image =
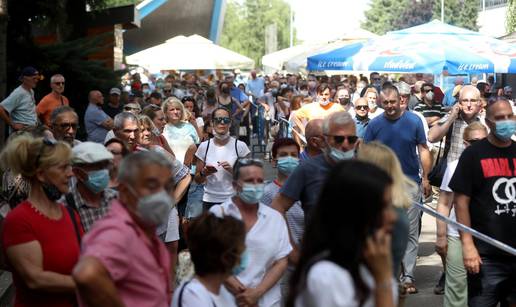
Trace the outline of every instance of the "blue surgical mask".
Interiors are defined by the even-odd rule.
[[[338,162],[351,159],[354,158],[355,153],[354,149],[349,150],[347,151],[343,151],[329,146],[326,150],[328,155],[333,161]]]
[[[92,171],[88,172],[88,178],[84,183],[89,190],[94,193],[97,194],[106,189],[109,183],[109,172],[107,169],[104,169],[100,170]]]
[[[257,204],[261,199],[264,193],[264,184],[254,184],[244,183],[242,187],[242,191],[239,192],[238,195],[243,202],[247,204],[252,205]]]
[[[289,156],[285,157],[279,157],[277,163],[278,171],[281,173],[285,175],[290,175],[296,168],[299,164],[299,160],[300,159]]]
[[[516,132],[516,121],[514,120],[502,120],[500,121],[496,121],[495,124],[496,124],[495,133],[496,137],[503,141],[508,141]]]
[[[249,262],[249,254],[247,250],[243,250],[245,251],[241,254],[239,264],[234,267],[232,271],[233,276],[236,276],[245,271],[248,266]]]

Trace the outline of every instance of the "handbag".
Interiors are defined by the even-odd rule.
[[[446,136],[444,151],[442,157],[441,155],[442,143],[444,138],[440,141],[439,145],[439,149],[437,159],[435,164],[428,176],[428,178],[430,185],[435,186],[440,188],[447,166],[447,158],[451,145],[451,133],[453,129],[453,125],[451,125]]]

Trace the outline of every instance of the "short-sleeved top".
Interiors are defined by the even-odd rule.
[[[238,141],[234,138],[230,137],[227,143],[223,146],[217,145],[214,140],[211,139],[200,144],[195,155],[198,159],[208,165],[214,166],[217,170],[217,172],[207,177],[203,197],[203,201],[207,202],[220,203],[225,201],[235,193],[232,184],[232,175],[217,163],[226,161],[233,166],[238,158],[244,158],[251,152],[244,142]]]
[[[453,161],[458,159],[464,150],[465,146],[463,141],[463,134],[465,129],[469,124],[459,116],[453,123],[451,127],[452,131],[446,133],[451,133],[449,143],[450,141],[450,148],[447,157],[447,162],[449,163]],[[444,124],[448,120],[448,115],[442,118],[438,123],[440,125]],[[473,121],[481,121],[480,117],[476,117]]]
[[[430,106],[423,102],[419,102],[415,107],[413,111],[421,113],[425,118],[428,117],[437,117],[442,118],[446,113],[443,108],[442,104],[436,102],[431,105]]]
[[[335,103],[331,102],[328,105],[324,106],[317,102],[312,102],[314,103],[306,104],[296,111],[296,118],[301,122],[307,122],[313,119],[323,119],[329,115],[336,112],[343,111],[345,110],[339,103]]]
[[[105,217],[97,222],[83,239],[81,257],[89,256],[98,259],[108,272],[116,287],[118,294],[125,306],[152,307],[168,307],[170,303],[169,287],[170,273],[170,256],[165,246],[156,235],[150,239],[140,226],[133,220],[124,206],[117,200],[113,200],[110,210]],[[80,306],[87,306],[79,297]]]
[[[222,285],[219,294],[217,295],[211,292],[197,279],[193,278],[190,282],[185,282],[174,292],[171,307],[198,307],[202,306],[211,307],[236,307],[232,294]],[[182,291],[182,298],[180,303],[179,301],[179,296]]]
[[[363,139],[365,135],[365,132],[367,128],[367,126],[370,120],[369,118],[361,119],[357,117],[354,118],[356,129],[356,133],[359,138]]]
[[[39,117],[43,119],[44,124],[48,127],[50,127],[50,119],[52,111],[57,108],[64,105],[69,106],[69,100],[65,96],[61,95],[58,97],[52,92],[42,98],[36,107],[36,111]]]
[[[96,142],[103,144],[104,141],[109,130],[102,126],[101,124],[110,118],[102,109],[101,107],[94,104],[90,103],[87,108],[85,114],[84,120],[86,129],[88,136],[88,141]]]
[[[176,157],[183,164],[185,157],[185,155],[189,147],[193,144],[198,144],[200,140],[196,130],[194,126],[187,122],[182,122],[176,125],[169,124],[165,125],[162,136],[164,136],[170,146],[173,150]]]
[[[449,183],[454,173],[458,163],[458,159],[449,163],[448,163],[444,174],[440,189],[443,191],[450,192],[454,192],[449,188]],[[456,227],[449,224],[447,224],[447,235],[453,237],[457,238],[459,237],[459,233]],[[455,221],[456,221],[456,218],[455,207],[453,206],[450,211],[449,218]]]
[[[401,164],[404,174],[416,182],[421,182],[420,175],[420,162],[416,151],[418,144],[427,144],[427,139],[425,134],[423,125],[419,117],[411,112],[404,112],[398,119],[394,120],[387,119],[385,116],[379,116],[371,120],[366,131],[364,139],[366,143],[376,140],[390,147],[396,154]]]
[[[123,111],[123,105],[120,103],[118,107],[114,107],[112,106],[108,103],[109,104],[104,105],[103,109],[106,114],[112,118],[116,117],[115,116]]]
[[[245,242],[247,251],[249,255],[249,264],[245,270],[235,277],[245,286],[252,288],[257,287],[261,282],[272,265],[277,261],[288,256],[292,249],[285,220],[279,212],[262,204],[258,204],[257,220],[250,230],[247,232]],[[281,294],[280,283],[278,282],[259,299],[258,304],[261,307],[280,306],[281,300]],[[228,201],[210,208],[210,212],[220,217],[226,215],[242,220],[240,211],[230,198]]]
[[[305,221],[309,218],[312,209],[316,204],[318,200],[320,192],[328,174],[330,171],[331,167],[324,154],[322,154],[312,158],[302,161],[289,177],[280,190],[281,194],[295,201],[300,201],[305,214]]]
[[[366,286],[371,290],[363,305],[360,305],[357,296],[355,284],[349,271],[331,261],[323,260],[316,263],[309,269],[306,281],[306,288],[297,297],[295,303],[295,307],[309,307],[314,306],[337,307],[357,307],[361,306],[366,307],[371,307],[375,306],[374,292],[375,286],[374,278],[368,269],[362,265],[359,268],[359,273]],[[397,284],[393,279],[392,286],[393,297],[396,303],[398,291]]]
[[[36,126],[37,122],[36,106],[33,89],[27,90],[20,85],[6,98],[0,103],[1,106],[8,112],[12,122],[14,123],[18,123],[30,126]]]
[[[501,148],[492,145],[486,138],[466,148],[460,158],[456,169],[449,186],[453,191],[470,197],[469,209],[471,220],[471,227],[476,230],[511,246],[516,246],[516,203],[515,199],[516,169],[516,144],[514,140],[509,147]],[[475,238],[474,241],[480,256],[509,256],[508,254],[486,243]]]
[[[304,217],[304,212],[301,206],[301,202],[296,201],[292,207],[286,212],[286,217],[288,222],[288,226],[291,234],[292,234],[293,240],[296,245],[300,244],[302,237],[304,233],[305,224]],[[263,195],[261,201],[261,203],[270,207],[274,198],[279,192],[281,187],[278,182],[275,180],[265,186]]]
[[[62,217],[57,220],[50,219],[42,214],[33,207],[29,201],[24,201],[11,211],[7,216],[4,223],[2,237],[4,252],[10,247],[26,243],[33,241],[37,241],[41,247],[43,262],[43,270],[57,273],[65,275],[70,275],[79,258],[80,248],[75,229],[70,215],[63,205],[59,204],[62,212]],[[19,274],[13,269],[13,278],[16,289],[16,299],[15,306],[46,306],[71,307],[75,305],[76,300],[75,295],[69,295],[29,289],[27,285]],[[75,214],[76,222],[79,226],[79,230],[82,236],[82,228],[80,225],[79,217]]]

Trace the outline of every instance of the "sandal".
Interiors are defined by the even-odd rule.
[[[418,293],[418,290],[413,282],[407,282],[403,284],[404,289],[406,294],[414,294]]]

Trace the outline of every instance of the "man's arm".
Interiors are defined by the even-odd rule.
[[[174,199],[178,202],[181,200],[184,195],[188,190],[188,188],[192,180],[190,175],[188,174],[182,178],[176,185],[173,194]]]
[[[81,299],[85,302],[87,306],[104,306],[123,307],[124,304],[119,295],[115,285],[109,273],[98,259],[90,256],[86,256],[79,261],[72,274],[73,278],[77,285],[77,289],[80,295]]]
[[[460,111],[460,104],[458,103],[453,106],[452,110],[449,115],[445,122],[443,124],[439,124],[439,123],[433,125],[430,129],[428,133],[428,140],[430,143],[434,143],[439,141],[445,136],[455,120],[457,119]]]
[[[472,235],[461,231],[460,233],[462,244],[464,265],[467,271],[471,273],[478,273],[480,269],[482,262],[474,243]],[[466,226],[471,227],[471,220],[469,211],[470,197],[464,194],[456,192],[454,194],[454,201],[457,219],[458,222]]]
[[[288,224],[288,221],[286,217],[286,212],[294,205],[295,201],[287,196],[286,196],[280,192],[273,200],[271,204],[271,207],[279,212],[284,218],[287,225],[289,236],[290,243],[293,248],[288,258],[291,263],[297,264],[299,257],[299,249],[294,240]]]
[[[106,120],[101,123],[101,126],[108,130],[112,130],[114,127],[113,120],[111,118],[107,118]]]
[[[436,251],[441,257],[445,257],[447,253],[447,224],[439,219],[436,219],[437,236],[436,241]],[[452,206],[453,194],[452,192],[441,190],[439,197],[438,203],[437,204],[436,211],[444,216],[448,217]]]
[[[427,145],[426,144],[418,144],[418,148],[421,164],[423,169],[422,172],[422,177],[423,189],[425,197],[428,197],[431,193],[431,187],[428,180],[428,174],[430,173],[432,166],[433,160],[432,162],[432,157]]]
[[[1,104],[0,106],[0,117],[7,125],[12,127],[12,123],[9,115],[5,109]]]

